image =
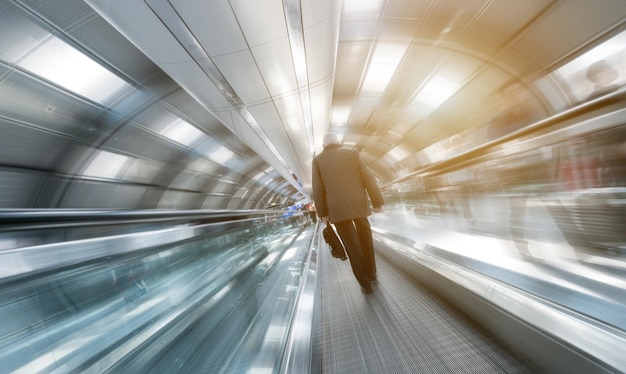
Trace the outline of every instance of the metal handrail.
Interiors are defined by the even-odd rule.
[[[528,135],[557,126],[569,120],[583,116],[593,110],[604,108],[616,103],[623,103],[626,99],[626,86],[611,93],[583,103],[526,126],[523,128],[456,154],[447,159],[435,162],[422,167],[410,173],[385,184],[383,188],[387,188],[425,174],[434,174],[441,170],[454,169],[458,169],[463,167],[475,160],[492,153],[488,151],[495,146],[520,137]]]

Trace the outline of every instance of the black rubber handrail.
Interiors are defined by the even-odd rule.
[[[162,210],[158,209],[146,210],[86,210],[80,209],[76,210],[68,209],[0,209],[0,231],[39,229],[53,229],[85,226],[131,224],[170,222],[211,223],[247,219],[258,217],[278,216],[293,211],[273,210]]]

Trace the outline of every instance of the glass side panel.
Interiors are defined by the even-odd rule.
[[[554,72],[568,87],[574,96],[576,101],[581,101],[593,98],[616,89],[621,86],[626,82],[626,31],[625,31],[597,46],[565,65],[559,68]]]
[[[287,338],[300,280],[313,232],[308,216],[300,215],[282,219],[259,219],[253,224],[216,232],[208,227],[201,235],[189,236],[181,232],[180,241],[172,245],[150,246],[121,255],[108,256],[80,264],[31,275],[0,284],[3,296],[0,311],[0,362],[5,371],[42,372],[74,370],[79,371],[101,367],[120,372],[174,372],[181,364],[179,350],[188,355],[188,361],[183,364],[192,372],[205,372],[212,367],[248,368],[269,364],[278,367]],[[84,239],[84,250],[94,250],[100,241],[96,238]],[[151,229],[137,227],[137,234],[126,234],[139,241]],[[62,255],[63,247],[54,246],[58,252]]]

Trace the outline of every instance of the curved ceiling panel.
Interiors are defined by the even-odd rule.
[[[262,185],[251,178],[258,174],[268,174],[269,164],[237,137],[216,117],[167,76],[86,4],[55,3],[26,0],[2,3],[0,15],[3,32],[0,38],[0,119],[5,125],[2,129],[3,150],[0,154],[3,192],[1,198],[3,207],[118,208],[226,208],[232,205],[232,196],[240,194],[239,206],[263,208],[268,202],[245,192],[247,188],[263,191],[262,197],[292,204],[303,197],[292,184],[278,191],[278,185]],[[71,67],[70,75],[59,70],[53,76],[37,67],[55,68],[54,61],[42,54],[49,45],[58,45],[76,55],[79,59],[102,69],[126,85],[126,92],[114,101],[104,101],[67,83],[67,78],[77,78],[90,85],[90,89],[99,87],[92,81],[93,73],[86,73],[83,66],[73,65],[64,51],[64,69]],[[31,188],[9,188],[17,181],[29,181]],[[62,50],[56,47],[50,52],[59,54]],[[282,176],[274,175],[275,180],[284,181]],[[222,106],[227,107],[227,101],[222,97]],[[72,11],[62,13],[64,6]]]
[[[517,80],[535,112],[544,116],[567,107],[570,95],[559,69],[600,42],[626,29],[626,2],[614,0],[597,3],[583,0],[481,0],[460,2],[456,0],[258,0],[126,0],[120,3],[106,0],[15,0],[0,2],[0,172],[2,207],[226,208],[233,209],[288,205],[309,199],[311,159],[321,148],[321,137],[330,130],[340,134],[344,143],[357,148],[383,185],[445,157],[452,136],[461,135],[468,144],[484,141],[482,129],[489,118],[496,114],[507,98],[499,89],[506,81]],[[95,73],[87,73],[82,65],[70,65],[70,54],[96,67],[106,78],[103,85],[94,83]],[[53,56],[60,54],[67,63],[53,65]],[[102,87],[117,82],[120,89],[107,92]],[[581,87],[574,96],[584,95],[589,89]],[[28,188],[15,188],[16,183],[30,183]]]

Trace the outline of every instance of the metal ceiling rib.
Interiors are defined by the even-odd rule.
[[[266,16],[260,23],[253,3],[244,5],[234,2],[175,2],[156,0],[128,2],[123,9],[98,0],[87,0],[91,5],[218,118],[243,141],[260,155],[307,197],[307,193],[291,175],[297,175],[300,179],[308,177],[311,154],[312,133],[308,75],[294,70],[293,56],[304,57],[304,47],[297,16],[288,8],[290,32],[288,34],[282,3],[266,2],[263,11]],[[142,28],[137,27],[134,22],[137,14],[141,14]],[[154,40],[156,35],[160,40],[158,46]],[[169,51],[167,56],[162,53],[164,49]],[[275,20],[268,24],[267,18]]]

